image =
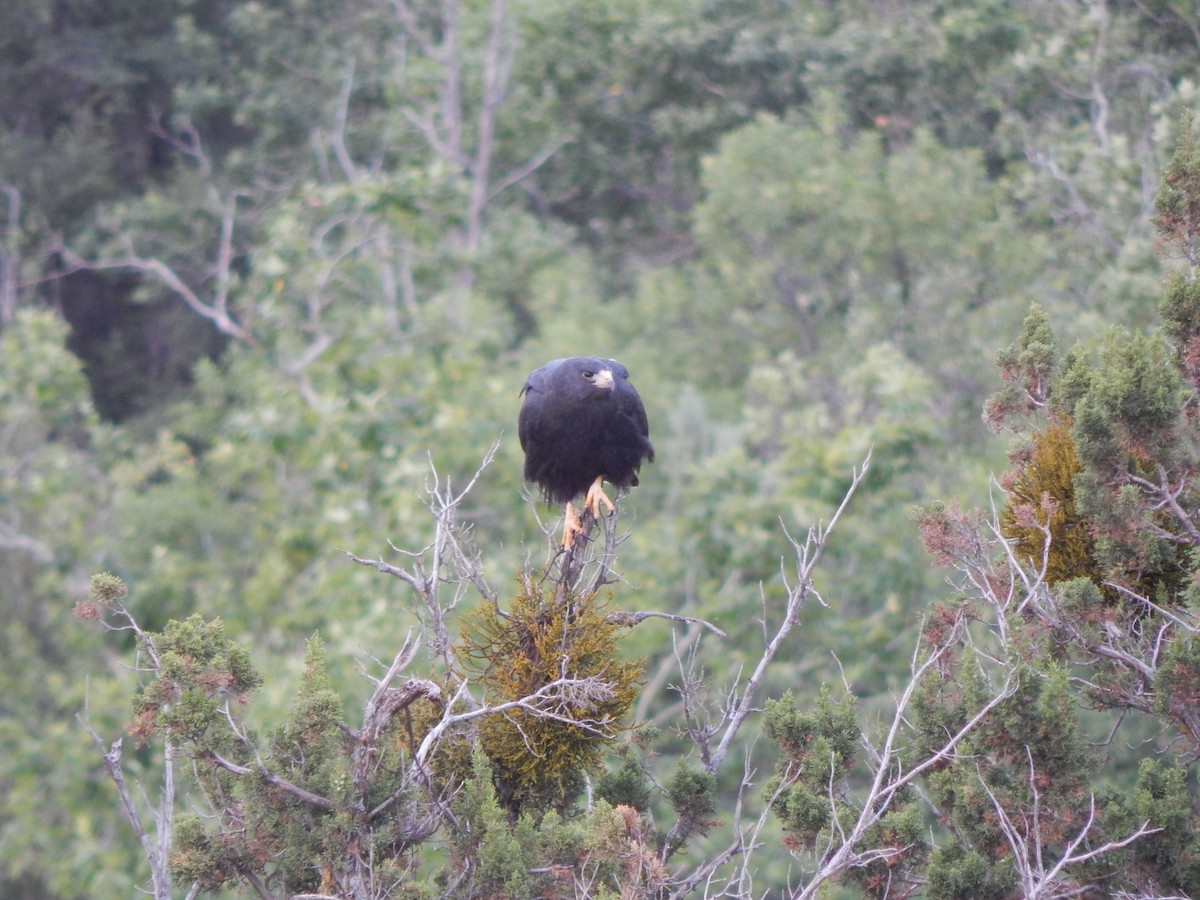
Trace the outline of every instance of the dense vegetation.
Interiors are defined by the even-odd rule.
[[[80,3],[9,0],[0,18],[0,508],[0,896],[57,900],[131,896],[136,887],[266,896],[809,896],[1067,896],[1080,888],[1141,897],[1200,895],[1194,761],[1200,751],[1196,388],[1200,388],[1200,159],[1188,110],[1200,90],[1200,38],[1194,8],[1180,0],[933,2],[302,0]],[[549,564],[538,506],[523,493],[514,423],[523,376],[550,357],[588,352],[621,358],[646,402],[659,458],[594,545],[604,564],[569,574]],[[125,797],[147,833],[140,843],[120,799]]]

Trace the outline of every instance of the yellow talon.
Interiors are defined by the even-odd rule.
[[[580,514],[575,510],[574,506],[571,502],[567,502],[564,508],[563,549],[569,551],[571,548],[575,538],[582,530],[582,523]]]
[[[615,512],[615,506],[603,491],[604,475],[599,475],[594,481],[587,491],[583,508],[590,510],[595,518],[600,519],[600,505],[604,504],[610,512]]]

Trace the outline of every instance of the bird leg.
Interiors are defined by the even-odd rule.
[[[596,478],[587,491],[584,502],[582,512],[577,510],[572,502],[568,501],[564,507],[563,545],[564,550],[570,551],[576,537],[583,533],[584,527],[583,513],[590,512],[595,520],[599,520],[601,504],[610,511],[615,512],[616,507],[603,491],[604,475]]]
[[[610,512],[615,512],[616,507],[603,491],[604,475],[598,475],[588,490],[585,499],[584,508],[590,510],[596,519],[600,519],[600,505],[604,504]]]
[[[571,551],[575,537],[582,531],[582,519],[580,514],[575,508],[572,502],[568,501],[565,505],[564,510],[563,543],[563,550]]]

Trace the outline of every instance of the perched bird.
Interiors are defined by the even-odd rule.
[[[654,450],[649,438],[647,416],[640,397],[629,380],[627,368],[614,360],[591,357],[554,359],[530,374],[520,393],[524,397],[518,419],[518,435],[525,454],[524,478],[539,485],[547,501],[564,505],[565,517],[563,547],[569,549],[581,526],[581,516],[571,503],[576,496],[585,494],[584,508],[598,518],[601,503],[611,510],[616,509],[602,489],[605,479],[622,490],[639,484],[637,474],[642,462],[654,460]]]

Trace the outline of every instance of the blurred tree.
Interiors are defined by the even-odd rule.
[[[803,75],[813,41],[812,26],[822,13],[775,0],[728,3],[684,1],[652,5],[635,0],[615,0],[604,3],[570,3],[539,11],[527,21],[524,39],[540,51],[523,55],[515,75],[524,93],[544,107],[546,119],[560,123],[570,141],[569,152],[557,154],[532,178],[530,190],[535,207],[574,225],[605,262],[602,274],[615,289],[627,284],[633,265],[673,258],[688,252],[687,217],[700,194],[699,162],[725,131],[743,124],[761,110],[779,114],[806,102]]]
[[[110,437],[98,422],[78,360],[65,349],[66,328],[50,311],[21,308],[0,336],[0,568],[5,573],[0,593],[5,613],[0,630],[0,686],[5,694],[0,706],[0,832],[0,894],[18,898],[103,895],[124,890],[113,877],[123,866],[136,865],[137,851],[93,816],[96,811],[111,809],[110,800],[88,774],[95,762],[80,744],[73,717],[90,696],[107,710],[116,699],[105,682],[89,692],[85,668],[98,660],[93,646],[79,642],[64,599],[78,592],[96,536],[108,520],[110,491],[96,452]],[[47,796],[62,797],[62,802],[46,804]],[[116,724],[106,712],[102,721]]]
[[[852,682],[868,725],[903,687],[915,612],[944,587],[919,558],[906,509],[938,495],[982,503],[995,454],[975,419],[995,334],[1014,334],[1032,296],[1066,346],[1120,324],[1132,335],[1151,324],[1161,284],[1148,218],[1178,105],[1195,100],[1195,31],[1187,10],[1174,3],[796,3],[683,0],[666,4],[340,3],[199,1],[185,4],[9,3],[0,12],[0,70],[14,89],[0,99],[0,323],[6,342],[3,425],[5,609],[16,610],[5,643],[3,895],[124,897],[138,849],[114,823],[108,786],[90,780],[74,723],[86,680],[97,729],[115,731],[120,653],[62,637],[65,608],[85,591],[85,573],[109,567],[133,583],[132,611],[155,633],[197,612],[222,618],[265,673],[299,671],[299,642],[319,628],[328,646],[328,681],[344,703],[357,695],[351,653],[390,654],[420,617],[334,548],[420,545],[426,535],[412,497],[436,472],[466,474],[502,431],[506,439],[464,508],[490,577],[508,579],[521,535],[539,537],[533,508],[520,503],[519,451],[510,437],[521,377],[553,355],[596,351],[622,358],[636,373],[664,459],[622,507],[634,526],[620,558],[638,588],[628,605],[705,616],[731,636],[704,663],[717,697],[761,656],[762,626],[787,600],[775,576],[795,534],[832,514],[867,447],[875,447],[868,479],[814,585],[826,602],[800,611],[805,650],[770,666],[760,691],[794,689],[802,715],[820,680]],[[1160,474],[1121,460],[1137,410],[1120,412],[1122,394],[1157,386],[1150,444],[1182,479],[1190,433],[1160,395],[1195,382],[1191,281],[1179,277],[1162,312],[1169,349],[1117,332],[1102,349],[1066,353],[1052,395],[1093,444],[1075,452],[1125,484],[1116,494],[1070,477],[1075,519],[1104,531],[1084,552],[1103,603],[1088,606],[1093,639],[1141,602],[1113,599],[1117,582],[1174,614],[1194,563],[1170,503],[1133,532]],[[643,755],[698,824],[736,807],[741,773],[679,760],[698,744],[669,732]],[[686,659],[705,628],[685,626],[675,648],[660,625],[634,629],[624,646],[648,662],[638,716],[671,725],[679,703],[676,651]],[[1023,561],[1044,551],[1039,486],[1056,441],[1031,437],[1012,464],[1037,458],[1008,513]],[[1166,794],[1176,774],[1151,772],[1115,836],[1136,832],[1141,808],[1188,820]],[[1152,691],[1181,720],[1191,662],[1181,641]],[[270,678],[257,695],[267,732],[290,715],[284,680]],[[675,857],[731,846],[729,826],[704,825]],[[515,824],[496,832],[488,854],[541,846]],[[1051,580],[1071,603],[1093,598],[1071,563]],[[1114,751],[1115,780],[1133,790],[1138,760]],[[1119,698],[1147,688],[1104,665]],[[153,753],[126,753],[137,775],[153,778]],[[979,859],[943,867],[945,892]],[[652,832],[623,844],[632,867]],[[762,877],[785,884],[782,857]]]
[[[1029,436],[1013,450],[1008,499],[995,531],[1010,542],[992,539],[970,518],[942,508],[927,512],[920,525],[934,560],[965,575],[957,604],[995,621],[997,642],[1019,653],[1001,668],[1020,685],[963,744],[970,754],[947,761],[930,781],[930,800],[949,821],[953,841],[935,853],[928,875],[933,896],[1061,893],[1100,881],[1134,896],[1191,895],[1200,885],[1193,826],[1199,816],[1184,783],[1200,734],[1195,717],[1195,559],[1197,530],[1190,498],[1196,473],[1193,398],[1183,386],[1194,308],[1189,301],[1195,271],[1172,274],[1161,309],[1166,326],[1160,336],[1111,330],[1096,354],[1079,348],[1060,358],[1043,310],[1034,307],[1018,342],[998,356],[1007,386],[988,404],[987,417],[996,427],[1010,425]],[[921,698],[920,726],[929,736],[921,756],[985,705],[1005,653],[963,654],[940,666]],[[1152,716],[1164,747],[1174,741],[1187,748],[1179,764],[1163,767],[1143,750],[1135,783],[1099,802],[1097,764],[1076,708],[1083,704],[1105,711],[1103,746],[1111,746],[1143,716]],[[1200,181],[1188,117],[1159,194],[1156,224],[1167,248],[1187,249],[1195,235],[1188,212]],[[928,620],[942,631],[952,612],[949,606]],[[1122,753],[1104,767],[1119,770]]]

